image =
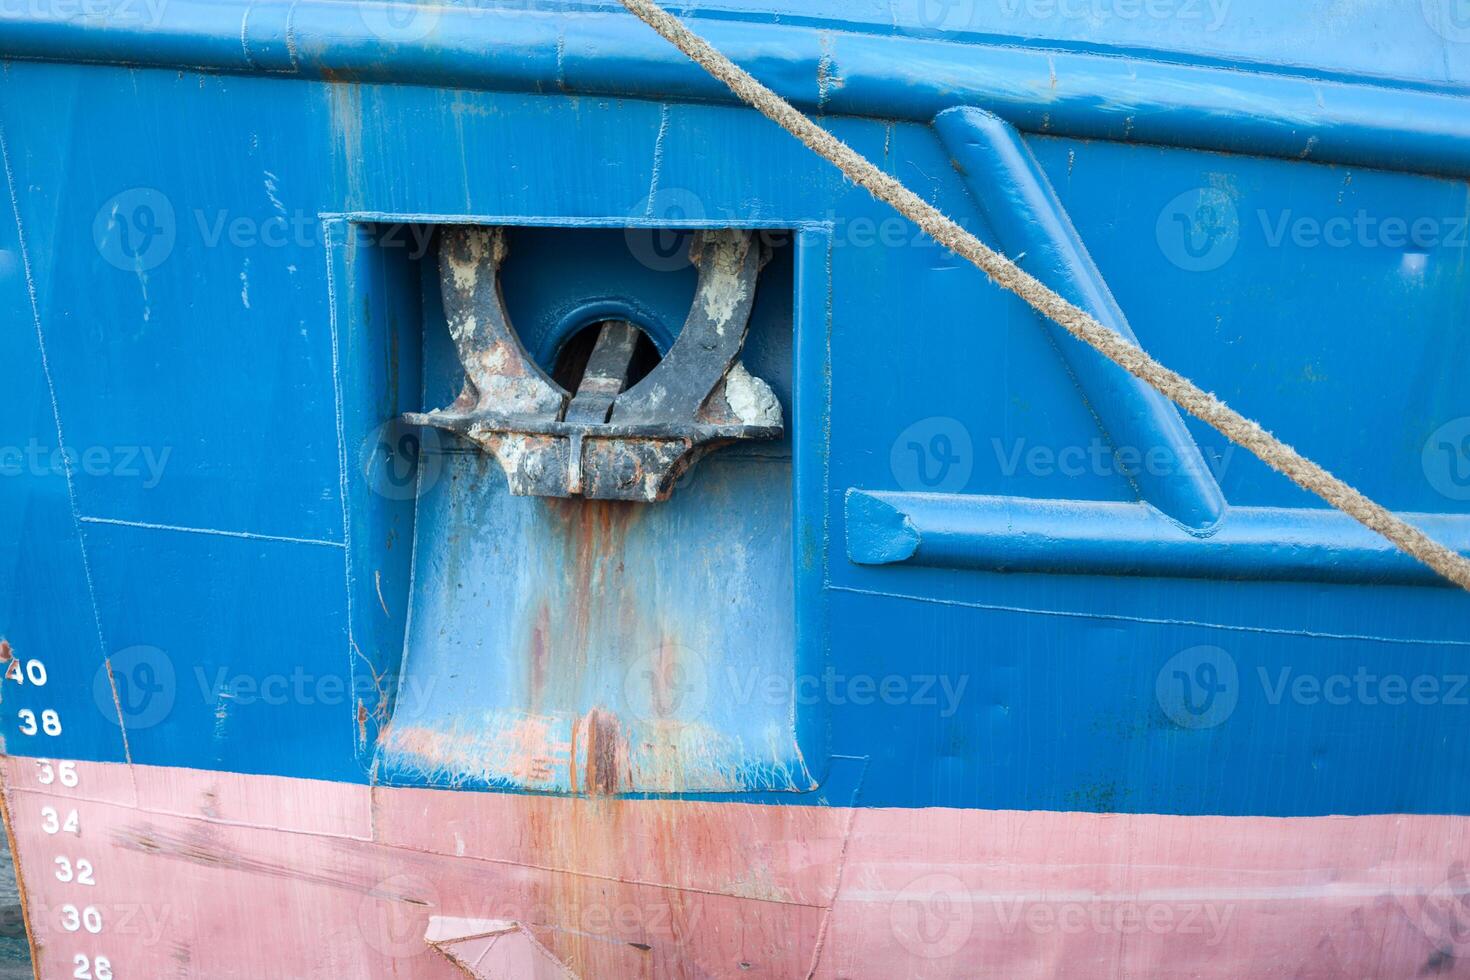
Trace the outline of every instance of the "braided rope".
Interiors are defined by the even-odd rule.
[[[1157,360],[991,248],[805,115],[723,55],[653,0],[619,0],[629,10],[750,105],[836,167],[853,182],[909,219],[937,242],[971,262],[996,283],[1133,375],[1297,484],[1384,537],[1450,581],[1470,592],[1470,560],[1437,542],[1223,402]]]

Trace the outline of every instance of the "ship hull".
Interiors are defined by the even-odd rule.
[[[1128,976],[1334,978],[1352,974],[1391,977],[1443,973],[1467,949],[1457,922],[1468,884],[1462,865],[1470,818],[1436,816],[1271,818],[756,805],[646,800],[586,800],[377,787],[181,769],[82,763],[69,790],[38,785],[35,760],[7,762],[10,809],[42,976],[69,973],[74,948],[105,948],[117,975],[261,978],[455,976],[511,977],[516,950],[502,941],[465,953],[465,939],[522,929],[577,977],[1051,977],[1117,970]],[[106,881],[63,897],[53,884],[57,850],[107,869]],[[62,897],[99,910],[105,940],[68,928]],[[77,819],[76,833],[45,834],[40,816],[45,806]]]

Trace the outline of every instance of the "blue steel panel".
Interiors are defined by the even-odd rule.
[[[698,22],[702,31],[798,105],[821,111],[924,121],[957,104],[993,110],[1024,131],[1176,145],[1463,175],[1470,167],[1470,131],[1453,94],[1465,90],[1467,26],[1453,0],[1424,0],[1424,13],[1401,15],[1388,0],[1362,7],[1367,24],[1389,15],[1400,19],[1396,31],[1367,30],[1344,47],[1349,79],[1373,65],[1381,36],[1390,35],[1446,70],[1443,91],[1422,84],[1423,72],[1405,71],[1410,83],[1391,86],[1348,84],[1290,70],[1260,71],[1229,57],[1230,48],[1259,44],[1258,17],[1270,0],[1255,0],[1220,33],[1235,45],[1199,41],[1197,51],[1219,50],[1224,58],[1148,57],[1123,45],[1076,52],[1066,42],[1042,41],[1029,49],[1011,39],[933,28],[912,39],[888,26],[856,32],[846,20],[749,23],[746,18],[711,17]],[[0,23],[0,49],[12,55],[230,71],[304,78],[729,102],[731,93],[628,14],[592,5],[568,4],[563,11],[424,3],[422,13],[386,19],[384,6],[355,7],[332,0],[298,0],[289,5],[233,0],[171,0],[156,18],[116,17],[102,22],[47,8]],[[1296,20],[1279,37],[1300,50],[1315,50],[1311,31]],[[966,19],[968,0],[918,0],[928,17],[939,8]],[[1067,16],[1047,17],[1049,35],[1068,36]],[[1015,0],[1045,6],[1051,0]]]
[[[353,680],[345,650],[342,547],[109,525],[88,525],[85,534],[96,584],[102,631],[119,682],[131,758],[136,763],[360,781],[365,777],[352,752],[357,732]]]
[[[1435,429],[1470,412],[1470,399],[1451,366],[1470,362],[1470,332],[1463,327],[1470,291],[1470,182],[1346,167],[1297,165],[1282,161],[1036,138],[1031,143],[1120,304],[1145,345],[1164,363],[1183,364],[1197,382],[1249,416],[1266,420],[1283,439],[1395,510],[1468,513],[1466,497],[1448,495],[1427,476],[1421,453]],[[1217,469],[1226,498],[1234,505],[1321,505],[1201,424],[1190,421],[1193,431]],[[1191,226],[1188,252],[1176,217],[1198,201],[1219,211],[1211,228]]]
[[[1002,806],[1275,814],[1470,809],[1461,788],[1466,709],[1444,692],[1432,703],[1335,705],[1272,695],[1280,675],[1457,675],[1465,646],[1467,599],[1446,589],[1180,581],[852,567],[842,554],[841,498],[849,487],[1131,502],[1129,481],[1107,466],[1070,473],[1010,461],[1021,447],[1089,447],[1098,429],[1033,316],[747,111],[579,95],[500,94],[15,63],[8,64],[0,116],[32,262],[66,438],[176,446],[157,487],[84,480],[82,516],[325,541],[308,544],[86,523],[105,649],[147,643],[174,657],[179,704],[136,736],[133,756],[184,765],[363,779],[353,702],[225,706],[200,696],[194,667],[268,675],[263,656],[322,675],[353,676],[348,616],[372,611],[371,575],[344,586],[342,467],[353,473],[359,441],[338,435],[322,214],[552,216],[571,224],[752,222],[805,229],[798,262],[830,269],[830,296],[802,298],[795,371],[797,521],[826,532],[796,541],[796,568],[825,568],[829,588],[800,593],[796,633],[828,637],[818,696],[830,754],[871,757],[859,800],[866,805]],[[1466,501],[1427,475],[1420,452],[1440,426],[1470,413],[1443,360],[1464,361],[1465,249],[1273,244],[1265,235],[1286,212],[1315,221],[1367,213],[1456,220],[1467,212],[1464,182],[1237,155],[1033,137],[1029,142],[1137,335],[1164,358],[1397,508],[1463,513]],[[27,610],[56,608],[49,582],[62,581],[70,607],[51,637],[90,676],[97,646],[61,484],[51,476],[5,490],[30,509],[57,579],[17,580],[12,639],[39,628]],[[1404,166],[1463,161],[1465,144],[1425,130],[1397,151],[1362,120],[1409,127],[1434,106],[1463,107],[1451,96],[1340,88],[1330,94],[1373,109],[1351,122],[1270,118],[1242,148],[1273,149],[1320,123],[1345,148]],[[1046,59],[1032,51],[966,65],[953,46],[922,41],[934,61],[907,65],[913,90],[857,76],[835,90],[829,109],[893,106],[928,112],[980,75],[1006,85],[1033,126],[1044,112],[1026,73]],[[987,232],[945,151],[924,124],[843,118],[829,124],[923,193]],[[92,241],[102,205],[137,187],[156,187],[175,212],[172,253],[144,274],[114,266]],[[1234,206],[1239,235],[1231,254],[1206,276],[1164,236],[1173,200]],[[1195,427],[1233,504],[1302,505],[1302,495]],[[265,222],[282,215],[271,194],[310,231],[281,245],[206,244],[195,211]],[[46,429],[28,313],[7,293],[7,337],[27,432]],[[1199,675],[1200,661],[1236,671],[1232,711],[1198,726],[1168,682]],[[1073,127],[1117,134],[1113,109],[1072,95],[1057,111]],[[340,308],[338,358],[370,390],[382,346],[354,347]],[[374,673],[389,666],[395,622],[361,627]],[[525,78],[554,69],[555,29],[518,55]],[[114,758],[113,728],[90,706],[100,733],[66,755]],[[1239,74],[1239,105],[1280,94],[1282,80]],[[689,86],[687,70],[662,53],[645,85]],[[1195,106],[1169,117],[1189,139],[1218,120]],[[342,403],[341,421],[392,413],[387,400]],[[575,44],[571,67],[586,86],[596,64]],[[349,476],[349,519],[371,491]],[[896,698],[869,687],[892,675],[907,692]],[[13,733],[19,704],[7,689],[3,724]],[[361,544],[389,538],[380,525]]]
[[[862,796],[866,805],[927,798],[962,807],[1215,814],[1465,813],[1470,806],[1470,784],[1451,776],[1470,762],[1466,723],[1470,693],[1463,644],[1417,645],[1325,638],[1298,632],[1267,634],[1221,630],[1197,624],[1046,615],[841,592],[833,597],[832,644],[841,654],[846,678],[898,675],[918,694],[913,678],[938,678],[917,702],[880,710],[851,704],[833,709],[836,742],[870,759]],[[1439,679],[1435,691],[1414,695],[1409,682],[1421,676]],[[1210,701],[1196,680],[1213,677],[1222,690]],[[1282,602],[1310,601],[1311,593],[1275,593]],[[879,697],[848,684],[837,689],[847,696]],[[906,655],[900,662],[892,654],[900,637]]]
[[[68,470],[81,467],[80,447],[57,428],[50,385],[30,298],[27,249],[17,233],[9,187],[0,217],[0,389],[5,393],[0,418],[0,573],[0,637],[15,660],[0,666],[12,678],[4,684],[2,742],[5,751],[15,754],[120,761],[126,754],[105,666],[83,541],[74,517],[68,484]],[[24,709],[40,718],[45,710],[58,712],[61,734],[23,733],[17,720]],[[121,454],[110,449],[105,459],[116,483],[137,483],[144,471],[125,466],[126,447]],[[41,662],[46,684],[37,687],[31,661]],[[8,148],[9,132],[0,131],[0,144]]]
[[[1346,6],[1333,0],[1294,0],[1290,5],[1263,0],[1168,0],[1151,4],[1109,0],[809,0],[794,11],[789,0],[696,0],[679,5],[680,12],[696,18],[737,17],[817,24],[839,22],[848,27],[930,38],[1036,39],[1058,49],[1168,52],[1169,60],[1257,64],[1329,74],[1385,77],[1434,84],[1464,82],[1470,54],[1463,42],[1463,12],[1452,3],[1434,0],[1412,5],[1380,0]],[[470,7],[476,0],[450,0]]]
[[[125,483],[83,467],[76,477],[77,508],[83,516],[337,541],[343,537],[331,393],[332,365],[316,220],[327,146],[307,135],[320,121],[310,102],[284,114],[274,104],[284,88],[239,80],[154,73],[139,85],[117,83],[128,74],[84,72],[44,86],[45,99],[6,99],[0,119],[26,137],[15,144],[17,207],[28,234],[41,323],[48,336],[59,411],[67,437],[81,447],[136,447],[146,478]],[[186,135],[210,122],[179,106],[228,103],[233,126],[217,131],[206,147]]]

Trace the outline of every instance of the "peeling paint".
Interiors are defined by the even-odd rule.
[[[725,378],[725,397],[731,409],[739,420],[745,425],[782,425],[781,407],[770,387],[764,380],[752,376],[742,362],[737,361]]]

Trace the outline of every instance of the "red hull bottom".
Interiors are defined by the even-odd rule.
[[[1239,977],[1325,978],[1470,975],[1469,818],[1438,816],[1248,818],[927,809],[883,809],[581,799],[385,788],[179,769],[7,758],[5,768],[10,819],[40,976],[263,978],[661,977],[818,978]]]

